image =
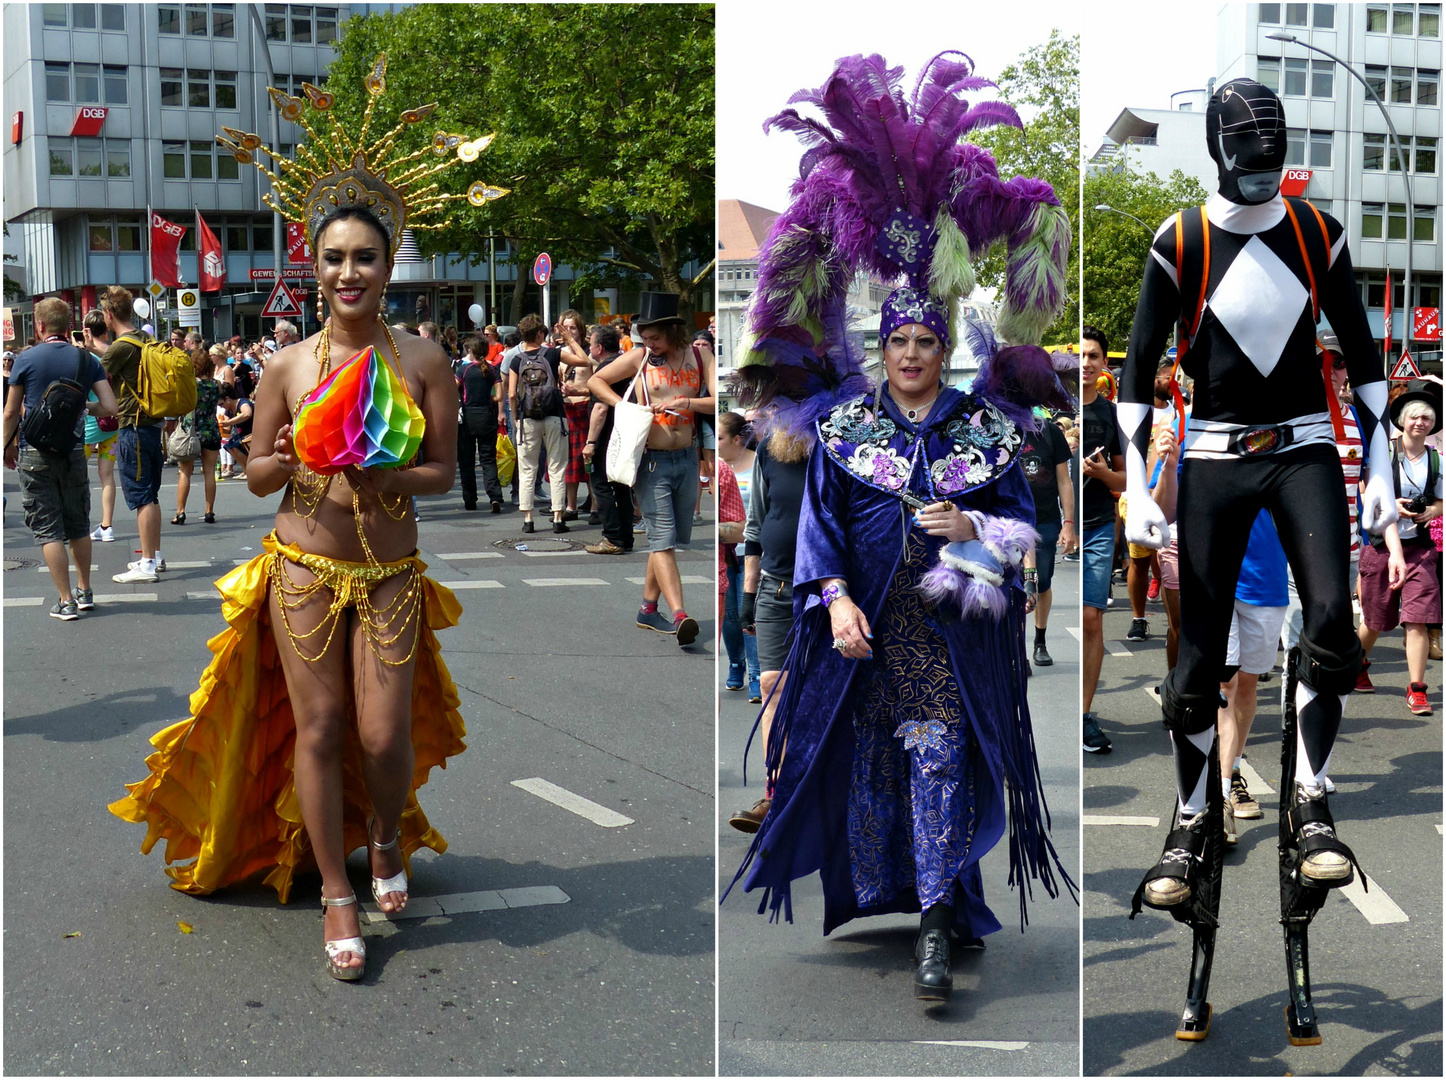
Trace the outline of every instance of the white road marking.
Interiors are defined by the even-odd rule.
[[[521,580],[526,584],[536,587],[563,586],[605,586],[611,584],[602,578],[530,578]]]
[[[1077,640],[1082,642],[1082,628],[1078,627],[1066,627],[1067,632]]]
[[[1128,649],[1122,641],[1113,641],[1107,639],[1105,642],[1106,648],[1111,656],[1120,657],[1130,657],[1134,655],[1129,648]]]
[[[914,1040],[915,1045],[930,1045],[969,1048],[977,1048],[1010,1051],[1024,1050],[1030,1043],[1022,1041],[966,1040]]]
[[[501,582],[487,579],[469,580],[437,582],[442,586],[452,590],[485,589],[500,589],[505,587]]]
[[[1436,827],[1439,833],[1446,834],[1446,827],[1443,827],[1443,825],[1438,823],[1435,827]]]
[[[1340,887],[1339,892],[1357,908],[1372,925],[1408,922],[1409,917],[1384,891],[1376,880],[1364,874],[1369,888],[1368,892],[1361,887],[1360,874],[1349,885]]]
[[[1247,760],[1242,760],[1240,770],[1242,776],[1252,794],[1264,793],[1272,795],[1276,794],[1275,790],[1254,770]]]
[[[211,560],[179,561],[167,560],[167,571],[178,569],[205,569],[212,568],[214,564]]]
[[[93,599],[97,604],[110,603],[135,603],[158,602],[159,598],[157,593],[149,592],[145,593],[117,594],[96,594]]]
[[[1158,827],[1160,819],[1154,816],[1091,815],[1086,813],[1081,819],[1082,825],[1115,826],[1135,826]]]
[[[1148,695],[1153,703],[1158,707],[1162,706],[1162,701],[1158,686],[1144,688],[1144,692]]]
[[[441,895],[433,897],[411,897],[405,911],[390,916],[381,912],[373,902],[362,905],[369,922],[376,923],[471,913],[494,910],[504,910],[535,906],[568,904],[570,897],[557,886],[548,885]]]
[[[606,828],[613,828],[633,824],[634,820],[543,779],[537,777],[511,781],[513,785]]]
[[[438,553],[434,557],[442,560],[455,561],[477,559],[483,559],[504,558],[503,552],[485,551],[483,552],[445,553]]]
[[[45,574],[49,572],[48,567],[42,566],[36,569],[38,573]],[[92,572],[100,570],[100,564],[92,563],[90,568]],[[77,568],[73,565],[68,565],[68,570],[72,572],[76,571]]]
[[[221,596],[219,592],[213,590],[209,591],[188,591],[185,595],[187,600],[200,601],[220,600]]]
[[[5,597],[3,603],[3,607],[19,607],[42,606],[45,602],[44,598],[36,597]]]
[[[575,551],[571,550],[561,551],[528,551],[519,552],[528,557],[562,557],[576,555],[583,555],[588,554],[584,551]]]
[[[680,578],[682,584],[706,585],[715,582],[716,579],[701,575],[684,575]],[[639,585],[645,584],[646,579],[643,577],[630,577],[624,578],[628,582]]]

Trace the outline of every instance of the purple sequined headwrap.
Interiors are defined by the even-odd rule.
[[[890,334],[900,326],[917,323],[926,326],[938,335],[946,351],[953,347],[948,328],[948,312],[946,306],[936,301],[925,291],[908,286],[904,286],[897,289],[887,297],[882,308],[879,335],[881,342],[885,342]]]

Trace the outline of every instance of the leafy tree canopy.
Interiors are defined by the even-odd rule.
[[[403,133],[398,144],[408,149],[425,144],[438,129],[474,137],[495,130],[497,139],[475,164],[455,167],[442,180],[453,191],[479,179],[511,189],[511,194],[480,209],[458,201],[445,228],[416,234],[426,251],[486,252],[489,229],[511,241],[518,266],[528,266],[542,249],[580,269],[579,285],[650,280],[687,300],[689,289],[711,275],[714,252],[714,10],[711,4],[417,4],[396,12],[354,17],[348,23],[327,83],[343,123],[357,123],[365,106],[363,79],[377,53],[386,52],[388,89],[373,123],[393,123],[401,110],[436,101],[436,113]],[[681,268],[692,259],[709,265],[696,281],[684,280]]]

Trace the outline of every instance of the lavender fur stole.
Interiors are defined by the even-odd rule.
[[[922,594],[934,604],[955,606],[966,616],[1000,618],[1008,609],[1007,577],[1039,540],[1039,535],[1029,523],[1016,519],[978,514],[975,521],[982,521],[977,540],[949,543],[941,549],[939,564],[925,574],[920,586]]]

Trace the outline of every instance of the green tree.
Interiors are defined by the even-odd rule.
[[[1025,124],[1024,130],[1003,126],[987,129],[972,140],[994,155],[1001,177],[1008,179],[1020,174],[1048,181],[1068,214],[1075,243],[1068,278],[1067,305],[1045,335],[1044,344],[1076,341],[1080,307],[1078,277],[1079,179],[1082,160],[1079,103],[1079,36],[1063,37],[1056,28],[1046,42],[1032,47],[998,75],[999,99],[1015,107]],[[1002,291],[1005,278],[1005,247],[999,243],[976,265],[979,285]]]
[[[1087,176],[1083,185],[1087,220],[1083,246],[1084,266],[1085,323],[1101,329],[1107,337],[1112,351],[1123,352],[1130,334],[1146,259],[1155,229],[1177,210],[1204,204],[1208,194],[1195,178],[1176,169],[1164,182],[1155,173],[1099,172]],[[1101,203],[1123,213],[1095,210]],[[1128,214],[1143,221],[1144,225],[1122,215]]]
[[[354,17],[348,23],[327,83],[344,124],[357,123],[366,102],[362,79],[378,52],[388,53],[388,89],[375,122],[391,124],[402,110],[435,101],[439,108],[428,120],[407,129],[397,142],[407,150],[427,143],[438,129],[473,136],[496,130],[498,138],[476,163],[445,173],[445,186],[459,192],[476,179],[512,189],[511,194],[480,209],[459,201],[441,230],[417,233],[425,252],[461,251],[485,258],[489,232],[510,241],[518,271],[511,314],[520,317],[531,262],[543,250],[579,269],[579,286],[653,282],[655,288],[677,293],[685,310],[691,310],[690,292],[712,276],[714,264],[714,10],[711,4],[418,4],[396,12]],[[685,279],[682,268],[692,260],[707,264],[700,274]]]

